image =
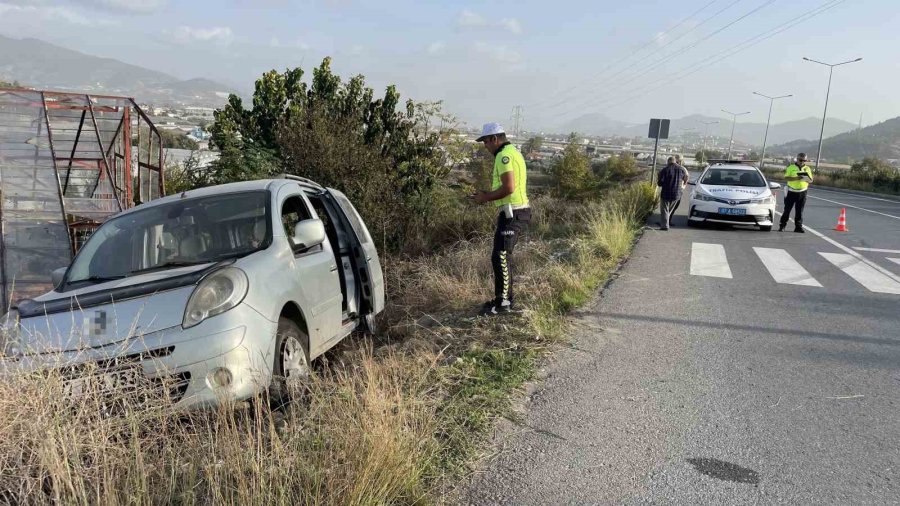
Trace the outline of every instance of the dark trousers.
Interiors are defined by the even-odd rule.
[[[803,222],[803,211],[805,206],[807,195],[807,191],[797,192],[788,191],[784,201],[784,210],[780,222],[780,228],[784,228],[787,224],[792,209],[795,209],[794,221],[795,223],[795,229],[801,229]]]
[[[493,269],[495,289],[495,301],[498,305],[504,301],[513,301],[512,274],[512,255],[519,236],[531,220],[531,210],[527,208],[513,211],[513,218],[507,218],[502,211],[498,215],[491,259]]]

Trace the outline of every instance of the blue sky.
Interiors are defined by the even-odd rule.
[[[327,54],[334,58],[334,69],[344,77],[362,72],[374,88],[395,82],[403,95],[419,100],[444,100],[446,109],[473,124],[491,120],[508,121],[513,105],[523,105],[526,128],[550,127],[584,113],[597,112],[624,121],[641,123],[650,117],[679,117],[695,113],[721,117],[720,109],[750,112],[745,121],[765,121],[768,102],[751,94],[755,90],[769,95],[794,94],[776,105],[774,122],[822,115],[828,69],[802,61],[801,56],[832,62],[864,57],[862,62],[836,69],[828,115],[869,124],[900,115],[898,33],[900,10],[897,0],[787,0],[576,1],[494,0],[489,1],[251,0],[0,0],[0,34],[15,37],[36,37],[91,54],[112,57],[186,78],[205,77],[247,90],[262,71],[297,66],[311,69]],[[787,30],[733,55],[729,52],[739,44],[782,26]],[[810,10],[832,6],[816,17],[791,21]]]

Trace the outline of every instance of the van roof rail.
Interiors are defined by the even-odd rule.
[[[310,179],[303,177],[294,175],[286,174],[282,174],[277,177],[283,179],[287,179],[296,181],[318,188],[324,188],[320,184]]]

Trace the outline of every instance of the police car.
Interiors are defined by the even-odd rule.
[[[780,183],[768,182],[757,167],[746,161],[716,161],[706,168],[698,179],[689,183],[694,188],[690,196],[689,218],[688,225],[693,226],[707,222],[727,224],[756,226],[765,231],[770,231],[773,225],[776,202],[776,197],[772,190],[781,188]]]

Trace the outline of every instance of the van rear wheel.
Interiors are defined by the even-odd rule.
[[[275,358],[272,383],[270,387],[270,397],[273,407],[280,407],[290,402],[291,398],[301,393],[309,380],[310,374],[309,345],[308,337],[293,320],[281,317],[279,321],[276,339]]]

